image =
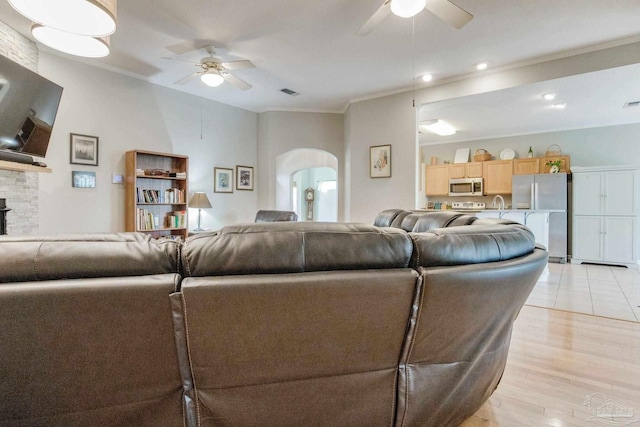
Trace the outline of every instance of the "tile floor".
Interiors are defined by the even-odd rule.
[[[640,322],[640,273],[637,269],[579,264],[561,264],[549,263],[539,280],[526,303],[528,305],[588,314],[631,321]]]

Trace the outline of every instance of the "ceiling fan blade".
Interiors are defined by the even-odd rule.
[[[451,2],[447,0],[427,0],[425,8],[442,20],[447,23],[458,29],[462,28],[466,24],[474,17],[471,14]]]
[[[194,65],[200,65],[200,63],[197,63],[192,61],[188,61],[180,59],[168,57],[161,57],[161,59],[169,60],[174,61],[182,62],[187,63]]]
[[[356,33],[356,35],[363,36],[368,34],[381,22],[389,15],[391,11],[390,6],[391,0],[386,0],[369,19],[365,23]]]
[[[255,66],[251,61],[247,60],[240,60],[238,61],[225,62],[221,64],[221,65],[227,69],[232,70],[246,68],[255,68]]]
[[[252,86],[239,78],[228,73],[224,73],[222,74],[225,80],[226,81],[235,86],[243,90],[247,90],[251,88]]]
[[[213,45],[217,45],[212,40],[204,39],[196,39],[194,40],[189,40],[175,44],[170,46],[166,46],[166,50],[167,49],[177,55],[180,55],[189,52],[201,49],[206,46]]]
[[[203,73],[200,72],[195,72],[173,83],[179,85],[185,84],[199,76],[199,75]]]

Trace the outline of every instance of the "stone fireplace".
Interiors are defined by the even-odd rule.
[[[39,212],[38,203],[39,181],[38,173],[14,171],[0,169],[0,199],[6,199],[6,205],[10,207],[11,211],[7,218],[7,233],[13,235],[30,235],[39,233]],[[4,23],[0,21],[0,54],[5,56],[37,72],[38,52],[36,45]]]

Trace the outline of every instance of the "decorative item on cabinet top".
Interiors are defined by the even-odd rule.
[[[487,161],[492,159],[492,155],[485,149],[480,148],[476,150],[474,157],[474,161],[477,162]]]

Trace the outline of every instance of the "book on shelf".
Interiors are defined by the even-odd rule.
[[[170,177],[173,177],[181,179],[186,179],[187,177],[187,173],[185,172],[171,172],[167,175]]]
[[[150,230],[154,230],[159,228],[159,218],[149,211],[144,209],[137,208],[136,213],[136,229],[142,231]]]
[[[186,213],[185,209],[180,211],[175,211],[167,215],[166,220],[166,226],[169,228],[186,228]]]
[[[185,191],[177,188],[170,188],[165,190],[143,189],[137,187],[137,203],[147,203],[170,204],[178,204],[185,203]]]

